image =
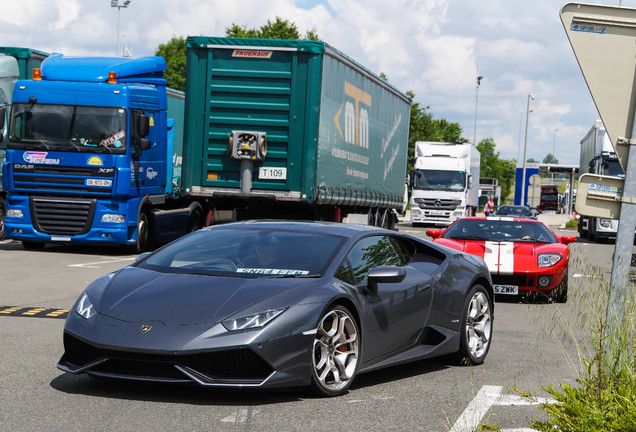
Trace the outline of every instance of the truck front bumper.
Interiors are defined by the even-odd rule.
[[[433,210],[417,208],[411,208],[411,224],[431,224],[448,226],[464,215],[464,208],[458,208],[454,210]]]
[[[73,232],[70,228],[80,216],[77,211],[64,209],[64,206],[51,210],[37,210],[33,203],[34,197],[22,196],[10,196],[6,204],[5,231],[8,238],[16,240],[38,242],[125,244],[133,244],[136,227],[136,213],[129,214],[130,204],[126,202],[105,201],[93,200],[92,208],[83,215],[85,219],[83,227]],[[47,200],[55,204],[64,203],[73,204],[82,200],[51,198]],[[119,215],[122,221],[106,222],[115,218]],[[56,224],[62,227],[56,230]]]

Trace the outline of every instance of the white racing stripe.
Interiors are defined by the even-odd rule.
[[[486,241],[485,246],[484,259],[490,272],[496,274],[512,274],[514,270],[514,243],[510,242],[494,242]]]

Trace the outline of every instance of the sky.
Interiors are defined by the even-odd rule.
[[[302,34],[313,28],[322,40],[343,52],[377,74],[384,73],[392,84],[403,92],[412,91],[419,106],[428,107],[434,118],[460,123],[462,136],[472,142],[492,137],[501,158],[523,160],[526,116],[530,96],[527,136],[527,157],[540,161],[551,152],[561,164],[579,165],[579,142],[599,117],[559,18],[559,11],[566,1],[546,0],[269,0],[132,0],[126,8],[111,7],[111,0],[2,0],[0,19],[0,46],[21,46],[73,56],[117,56],[117,40],[134,57],[153,55],[157,46],[176,36],[224,36],[226,28],[234,23],[254,28],[278,17],[294,22]],[[636,0],[594,1],[589,3],[636,8]],[[477,76],[483,77],[477,87]]]

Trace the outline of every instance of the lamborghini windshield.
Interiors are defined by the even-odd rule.
[[[178,240],[152,254],[145,260],[138,263],[138,267],[166,273],[177,273],[211,275],[245,278],[260,277],[318,277],[322,274],[332,258],[344,242],[344,238],[317,232],[264,228],[233,227],[226,225],[201,230]]]
[[[126,110],[121,108],[84,106],[56,105],[33,103],[13,103],[9,134],[9,147],[16,149],[36,149],[62,151],[125,153],[127,139],[126,132]]]

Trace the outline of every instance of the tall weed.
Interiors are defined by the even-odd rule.
[[[611,288],[609,282],[610,276],[608,268],[594,268],[587,263],[581,262],[582,258],[576,258],[569,264],[574,268],[586,268],[586,276],[570,279],[570,301],[577,306],[569,310],[555,305],[555,317],[552,323],[551,332],[560,345],[570,366],[575,370],[576,386],[565,383],[543,387],[558,403],[539,406],[551,418],[547,421],[533,421],[532,427],[540,431],[583,432],[636,431],[636,357],[635,353],[636,321],[636,288],[631,284],[625,298],[625,313],[623,317],[607,317],[607,306]],[[573,358],[566,346],[568,341],[574,343],[577,358]]]

